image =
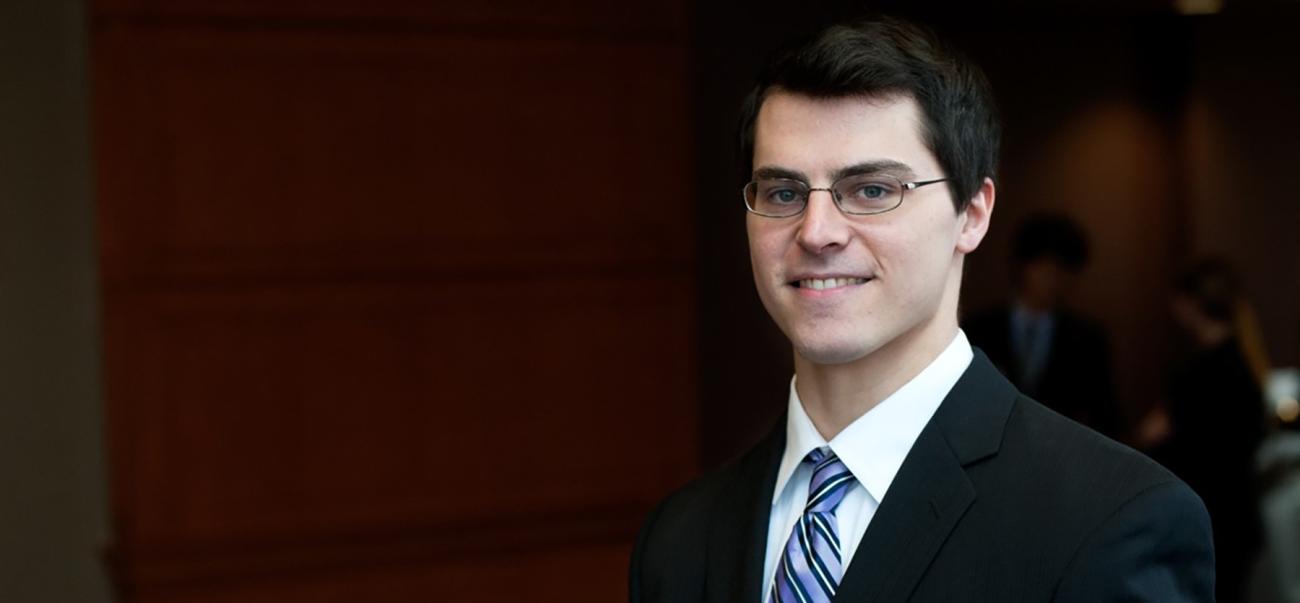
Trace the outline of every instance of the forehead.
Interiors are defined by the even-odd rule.
[[[803,172],[812,177],[818,177],[850,165],[873,161],[893,161],[909,165],[916,176],[938,177],[938,163],[922,140],[920,112],[916,104],[909,96],[816,98],[800,94],[777,90],[770,93],[762,104],[755,124],[754,168],[784,168]]]

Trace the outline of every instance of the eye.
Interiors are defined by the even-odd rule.
[[[788,188],[776,188],[768,192],[768,199],[772,202],[780,204],[788,204],[796,202],[800,196],[795,190]]]
[[[862,184],[855,189],[854,196],[864,200],[878,200],[889,197],[893,188],[887,184],[878,182],[868,182]]]
[[[863,187],[859,193],[862,196],[868,198],[878,198],[886,194],[886,190],[878,185],[872,184]]]
[[[775,179],[756,182],[757,192],[756,196],[760,203],[776,206],[791,206],[800,204],[806,196],[806,189],[797,181]]]
[[[840,196],[840,206],[847,212],[853,214],[872,214],[890,210],[900,204],[902,191],[901,184],[891,177],[875,174],[848,178],[835,184]]]

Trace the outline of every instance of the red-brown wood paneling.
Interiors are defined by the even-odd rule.
[[[672,46],[575,41],[320,35],[278,31],[214,32],[174,28],[113,28],[96,36],[103,195],[131,196],[131,202],[104,215],[103,244],[110,277],[179,277],[363,271],[588,270],[687,262],[690,252],[684,128],[686,109],[682,88],[683,52]]]
[[[279,27],[318,29],[322,27],[347,29],[370,28],[380,25],[399,30],[431,29],[445,32],[462,28],[468,33],[507,29],[518,35],[550,37],[569,37],[576,34],[609,37],[646,36],[681,40],[685,38],[687,6],[684,2],[655,2],[644,0],[629,2],[609,2],[601,0],[555,0],[547,3],[527,0],[480,0],[473,2],[431,2],[427,0],[123,0],[94,0],[96,16],[123,21],[245,26],[272,23]],[[519,28],[534,28],[527,32]]]
[[[114,540],[111,551],[117,582],[126,601],[501,601],[525,593],[537,600],[605,601],[621,597],[627,549],[640,517],[656,498],[694,473],[696,462],[694,316],[684,37],[680,10],[647,3],[618,10],[575,1],[545,15],[523,3],[467,4],[439,12],[411,2],[152,2],[103,0],[94,4],[94,100]],[[595,574],[588,590],[572,592],[574,573]]]
[[[340,603],[404,601],[488,601],[506,603],[524,600],[551,601],[617,601],[626,599],[624,579],[627,568],[628,546],[586,548],[565,547],[523,555],[499,555],[489,559],[446,559],[436,563],[413,563],[351,564],[326,571],[303,574],[282,571],[203,585],[166,583],[135,599],[144,603],[183,601],[190,603],[281,603],[285,601],[309,601],[321,603]],[[574,569],[584,572],[580,579],[575,579]]]

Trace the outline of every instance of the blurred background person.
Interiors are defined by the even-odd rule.
[[[1212,518],[1216,548],[1218,601],[1230,603],[1245,600],[1249,573],[1261,545],[1261,532],[1254,458],[1265,433],[1260,368],[1268,364],[1237,274],[1224,259],[1207,259],[1198,262],[1178,277],[1171,305],[1172,319],[1185,339],[1185,358],[1171,371],[1166,404],[1156,410],[1147,429],[1159,443],[1153,455],[1184,480],[1202,497]]]
[[[1014,289],[1010,302],[973,316],[964,326],[973,344],[985,351],[993,362],[1025,393],[1057,411],[1112,438],[1119,439],[1125,434],[1115,400],[1110,349],[1107,334],[1098,324],[1066,307],[1074,284],[1089,260],[1088,241],[1081,227],[1063,214],[1043,213],[1029,217],[1018,226],[1012,245],[1011,269]]]

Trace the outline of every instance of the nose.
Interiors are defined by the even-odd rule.
[[[796,236],[798,244],[809,252],[818,255],[841,248],[847,244],[850,231],[846,216],[839,210],[832,197],[832,193],[823,189],[816,189],[810,193]]]

